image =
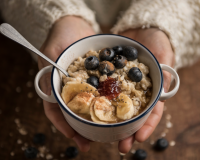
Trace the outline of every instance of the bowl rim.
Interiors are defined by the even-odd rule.
[[[150,112],[154,107],[159,99],[160,96],[163,88],[163,75],[162,70],[158,61],[155,56],[154,56],[150,50],[140,43],[135,40],[124,36],[113,34],[96,34],[94,35],[88,36],[83,38],[79,40],[78,40],[67,47],[59,56],[55,62],[56,63],[58,62],[60,58],[65,52],[68,49],[75,44],[85,39],[98,36],[113,36],[120,37],[128,39],[137,43],[146,49],[154,59],[156,62],[160,72],[161,80],[160,89],[156,98],[152,104],[145,112],[142,112],[142,114],[139,114],[138,117],[130,119],[129,120],[117,123],[107,124],[100,124],[87,120],[83,118],[81,118],[85,120],[84,121],[80,119],[78,115],[76,115],[76,116],[71,113],[63,106],[58,97],[56,94],[55,89],[53,83],[53,78],[54,72],[56,68],[54,67],[53,67],[51,75],[51,83],[52,91],[54,95],[54,96],[58,103],[67,114],[79,121],[92,126],[101,127],[117,127],[129,124],[136,121],[140,119]]]

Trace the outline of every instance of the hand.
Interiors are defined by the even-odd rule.
[[[122,35],[131,38],[139,42],[149,49],[155,56],[156,57],[160,64],[165,64],[170,66],[173,67],[174,61],[174,54],[170,43],[168,38],[165,34],[165,33],[158,29],[154,28],[149,28],[151,29],[130,29],[120,34]],[[150,115],[145,123],[142,127],[142,128],[137,131],[134,135],[124,140],[119,142],[119,150],[124,153],[128,152],[131,148],[134,141],[135,140],[139,141],[137,142],[142,142],[146,140],[153,132],[158,124],[162,116],[164,106],[164,102],[162,102],[158,101]],[[171,75],[167,72],[163,71],[164,81],[163,87],[164,87],[165,92],[167,92],[170,86],[171,80]]]
[[[92,28],[87,22],[82,19],[78,17],[71,16],[67,16],[58,20],[53,26],[46,40],[41,48],[41,52],[43,53],[52,60],[55,61],[58,57],[63,51],[66,48],[71,44],[76,41],[84,37],[94,34],[94,32]],[[90,148],[90,141],[84,138],[75,132],[69,125],[65,119],[58,105],[58,104],[51,103],[44,101],[43,101],[45,113],[46,115],[56,128],[68,138],[72,138],[77,144],[81,151],[88,151]],[[40,85],[43,92],[49,95],[51,94],[50,73],[45,75],[41,78]],[[48,65],[50,65],[48,62],[43,59],[39,57],[38,59],[38,63],[39,69],[41,69]]]

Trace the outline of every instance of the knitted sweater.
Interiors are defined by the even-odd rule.
[[[116,21],[116,17],[120,17],[117,22],[111,30],[112,33],[116,34],[130,28],[145,28],[156,27],[163,31],[168,36],[174,51],[176,63],[175,64],[175,69],[194,63],[200,55],[200,0],[128,0],[124,1],[120,0],[115,0],[114,4],[112,0],[59,0],[0,0],[0,8],[1,14],[5,21],[12,25],[29,41],[39,49],[46,38],[49,31],[54,22],[62,16],[71,15],[79,16],[86,20],[93,28],[96,33],[100,32],[99,26],[96,20],[94,11],[96,12],[96,16],[99,23],[104,25],[108,25],[112,24]],[[124,11],[123,14],[119,11]]]

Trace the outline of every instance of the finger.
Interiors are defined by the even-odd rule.
[[[73,139],[76,143],[81,151],[84,152],[85,152],[89,151],[90,147],[90,140],[86,139],[78,134],[76,133],[74,137],[73,138]]]
[[[142,127],[142,128],[137,131],[135,135],[135,140],[137,140],[139,142],[143,142],[152,134],[159,122],[162,116],[164,105],[164,103],[159,101],[154,108],[152,112],[145,123]]]
[[[129,137],[121,141],[119,141],[118,146],[118,148],[119,152],[124,153],[128,153],[131,148],[132,148],[132,143],[133,145],[135,138],[134,140],[134,136],[130,136],[132,137]]]
[[[59,104],[48,103],[50,102],[43,101],[44,105],[44,107],[45,113],[48,118],[58,130],[62,133],[68,138],[72,138],[74,137],[76,133],[75,132],[69,125],[65,119],[58,105]]]

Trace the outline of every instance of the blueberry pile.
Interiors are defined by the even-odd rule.
[[[26,158],[33,159],[37,157],[38,150],[34,147],[28,147],[24,152]]]
[[[138,52],[134,47],[130,46],[116,46],[112,48],[104,48],[100,51],[99,55],[99,59],[95,56],[91,56],[87,57],[84,63],[85,68],[88,70],[96,70],[98,69],[101,74],[104,75],[110,76],[115,72],[115,68],[117,69],[121,69],[125,67],[127,63],[127,61],[132,61],[138,58]],[[130,69],[128,73],[129,78],[134,82],[140,82],[142,79],[142,73],[139,68],[135,67],[134,67]],[[87,83],[97,88],[99,82],[97,77],[91,76],[93,77],[91,77],[87,79]],[[100,58],[100,62],[99,60]]]
[[[68,147],[65,152],[66,157],[70,159],[73,158],[74,158],[78,155],[78,151],[76,147]]]
[[[165,150],[168,146],[169,145],[168,141],[164,138],[161,138],[157,140],[154,146],[154,149],[157,151],[161,151]],[[141,149],[137,149],[134,155],[134,159],[139,160],[145,160],[147,156],[147,155],[146,151]]]

